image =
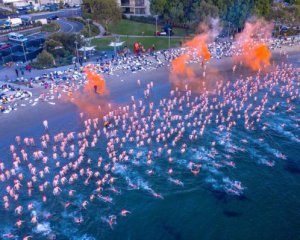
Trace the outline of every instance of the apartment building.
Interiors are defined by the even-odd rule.
[[[0,0],[0,5],[7,6],[12,5],[16,7],[23,6],[27,5],[27,1],[25,0]]]
[[[124,14],[133,15],[150,15],[150,0],[117,0],[118,3],[121,7]]]

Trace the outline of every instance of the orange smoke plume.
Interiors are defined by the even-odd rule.
[[[75,93],[70,96],[65,96],[62,100],[70,102],[76,106],[79,110],[81,112],[87,113],[89,116],[94,117],[99,117],[104,115],[108,113],[107,112],[111,110],[111,103],[110,105],[107,99],[105,99],[101,98],[99,94],[95,95],[89,95],[85,93]]]
[[[171,72],[170,79],[172,84],[176,87],[183,88],[188,83],[194,82],[193,83],[194,86],[197,81],[197,85],[199,78],[197,80],[197,75],[196,70],[190,66],[188,66],[188,62],[192,59],[190,54],[184,53],[178,57],[171,62]],[[213,28],[210,31],[207,25],[202,24],[198,27],[202,33],[198,35],[192,39],[184,43],[183,47],[185,47],[193,54],[197,57],[200,57],[202,60],[202,66],[206,62],[211,59],[211,54],[208,47],[208,43],[214,39],[215,35]]]
[[[244,29],[242,33],[236,35],[236,40],[242,52],[240,56],[236,57],[236,61],[237,60],[244,63],[248,67],[255,71],[262,69],[265,67],[270,66],[271,53],[265,41],[267,38],[271,37],[273,25],[262,20],[257,20],[254,22],[247,22]]]
[[[86,73],[88,82],[85,86],[84,90],[85,92],[90,94],[97,93],[101,95],[103,95],[107,92],[106,90],[106,86],[105,81],[102,75],[97,73],[95,69],[91,66],[88,66],[84,68],[84,72]]]
[[[243,47],[242,52],[243,50],[242,58],[243,56],[243,62],[244,62],[246,66],[250,67],[252,70],[257,71],[263,68],[264,67],[270,66],[271,54],[271,53],[269,49],[266,44],[260,43],[255,43],[253,46],[249,46],[249,44],[245,44]]]
[[[172,66],[173,74],[177,75],[180,77],[187,77],[191,78],[195,77],[195,74],[192,68],[187,66],[186,63],[190,60],[190,56],[186,54],[182,54],[177,58],[172,61]]]
[[[208,33],[204,33],[204,34],[199,35],[195,37],[191,40],[185,43],[184,46],[198,50],[197,51],[197,55],[202,57],[203,60],[208,61],[211,57],[211,55],[208,48],[208,40],[209,36]]]
[[[106,88],[105,80],[101,74],[98,74],[94,66],[91,65],[84,68],[84,72],[86,75],[87,82],[82,90],[75,91],[71,89],[66,96],[62,94],[62,100],[70,102],[74,104],[80,111],[85,112],[94,117],[98,117],[101,113],[101,115],[105,113],[109,110],[109,104],[105,98],[108,94],[108,90]]]

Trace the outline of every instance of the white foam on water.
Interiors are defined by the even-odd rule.
[[[285,161],[286,157],[286,156],[278,150],[271,147],[268,143],[259,141],[260,140],[254,139],[251,138],[251,141],[255,143],[264,148],[267,152],[272,154],[273,155],[277,158],[284,159]]]
[[[96,240],[96,238],[88,235],[86,234],[85,234],[81,236],[74,236],[70,239],[75,240]]]
[[[290,132],[289,131],[285,131],[282,127],[274,124],[273,124],[269,126],[271,127],[270,128],[275,131],[289,138],[289,139],[298,143],[300,143],[300,139],[297,136]]]
[[[153,190],[146,181],[139,177],[137,180],[137,185],[141,188],[152,193],[153,193]]]
[[[41,222],[43,223],[38,223],[36,227],[33,230],[33,232],[41,234],[45,236],[46,235],[50,234],[52,231],[51,226],[50,228],[50,223],[48,222]]]

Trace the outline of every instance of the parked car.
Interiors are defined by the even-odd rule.
[[[47,18],[49,21],[55,20],[59,20],[59,17],[56,15],[54,15]]]
[[[3,50],[11,47],[13,45],[9,43],[0,42],[0,50]]]
[[[167,36],[167,33],[163,31],[161,32],[155,32],[154,35],[157,36]]]
[[[12,32],[14,33],[10,33],[9,32],[8,37],[9,40],[21,43],[26,42],[28,40],[25,36],[24,38],[24,35],[16,33]]]

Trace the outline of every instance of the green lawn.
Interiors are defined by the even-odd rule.
[[[168,39],[169,38],[155,37],[147,37],[143,38],[141,37],[133,38],[121,37],[120,40],[121,42],[125,42],[124,46],[126,46],[133,50],[133,44],[136,42],[142,43],[145,49],[151,48],[154,43],[156,50],[167,49],[169,44]],[[115,39],[111,37],[112,38],[93,39],[92,41],[92,45],[96,46],[96,49],[101,51],[106,50],[112,50],[115,48],[107,46],[113,41],[115,41]],[[178,47],[180,46],[180,42],[184,40],[185,39],[171,39],[171,47]]]
[[[143,32],[145,36],[153,36],[156,29],[156,26],[153,24],[142,23],[134,21],[122,19],[118,24],[111,25],[108,30],[112,33],[114,34],[127,35],[142,35]],[[175,35],[180,36],[185,36],[185,31],[184,29],[174,28],[173,30]],[[158,25],[158,31],[161,31],[161,26]]]

